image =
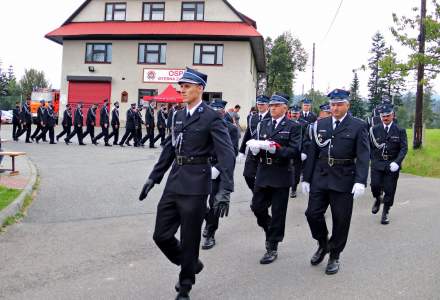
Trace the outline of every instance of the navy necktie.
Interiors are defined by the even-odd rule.
[[[273,132],[275,130],[277,125],[277,121],[275,120],[273,120],[273,124],[272,128]]]
[[[335,122],[335,129],[337,129],[340,123],[340,121],[338,120],[336,121]]]

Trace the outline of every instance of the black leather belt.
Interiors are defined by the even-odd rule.
[[[396,158],[390,155],[380,155],[382,156],[378,159],[386,161],[394,160]]]
[[[203,157],[185,156],[176,156],[176,164],[180,166],[185,165],[193,165],[206,164],[210,164],[211,162],[211,157]]]
[[[266,165],[289,165],[289,161],[284,159],[275,158],[267,157],[260,157],[259,159],[260,163],[262,163]]]
[[[320,160],[328,162],[329,166],[338,165],[350,165],[354,164],[356,160],[354,159],[340,159],[325,157],[320,157]]]

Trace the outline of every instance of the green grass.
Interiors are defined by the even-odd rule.
[[[408,153],[403,163],[403,172],[420,176],[440,178],[440,129],[427,129],[424,133],[424,141],[422,149],[414,150],[412,146],[413,138],[413,130],[407,130],[408,138]]]
[[[12,202],[16,199],[21,192],[21,190],[14,189],[10,189],[2,186],[0,186],[0,211],[6,207]]]

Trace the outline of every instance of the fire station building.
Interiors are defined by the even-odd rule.
[[[61,93],[61,111],[66,103],[75,104],[82,100],[85,104],[100,103],[107,98],[121,103],[121,120],[125,120],[125,111],[132,102],[140,103],[144,96],[153,96],[159,94],[171,83],[178,90],[177,81],[187,66],[208,74],[208,84],[204,96],[204,101],[220,97],[228,101],[230,105],[241,104],[244,115],[248,112],[256,97],[258,73],[265,72],[264,39],[257,30],[256,22],[238,11],[226,0],[185,1],[177,0],[166,0],[151,2],[132,0],[111,2],[110,0],[87,0],[71,15],[61,27],[47,34],[47,38],[63,46]]]

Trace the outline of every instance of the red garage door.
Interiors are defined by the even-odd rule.
[[[103,105],[104,99],[110,99],[111,95],[111,82],[91,82],[73,81],[69,81],[68,94],[68,103],[71,104],[72,109],[73,113],[78,103],[81,102],[84,104],[83,107],[84,123],[86,120],[87,112],[90,107],[95,103],[99,105],[96,114],[96,124],[100,125],[99,124],[99,112]]]

